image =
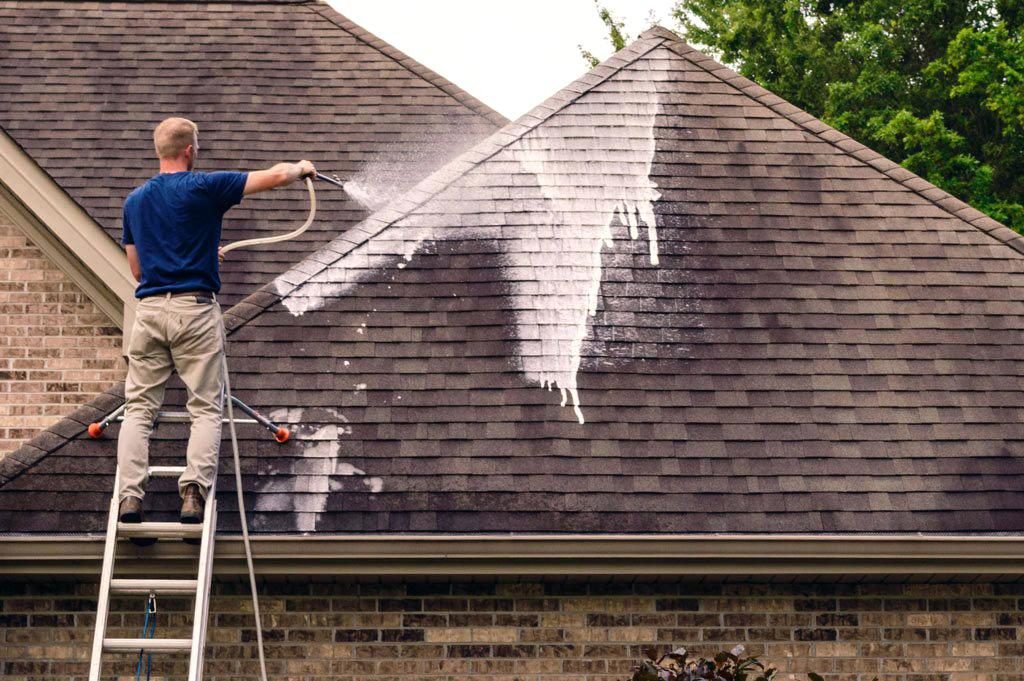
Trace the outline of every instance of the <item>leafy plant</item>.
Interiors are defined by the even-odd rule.
[[[681,647],[659,656],[655,648],[651,648],[644,651],[648,658],[635,668],[631,681],[771,681],[777,672],[777,668],[763,664],[755,657],[743,657],[745,650],[741,644],[728,651],[717,652],[711,660],[700,657],[692,658],[686,649]],[[808,672],[809,681],[825,681],[818,673]]]
[[[625,25],[623,21],[617,19],[607,7],[601,5],[599,0],[594,0],[598,15],[605,27],[608,39],[615,51],[623,49],[631,38],[625,31]],[[578,44],[581,55],[591,68],[598,65],[601,61],[594,53]]]
[[[776,672],[774,667],[767,667],[753,657],[742,657],[744,650],[743,645],[738,645],[730,651],[722,651],[716,654],[711,661],[702,657],[691,658],[686,648],[678,648],[659,657],[656,650],[652,648],[645,651],[647,658],[636,669],[631,681],[771,681]]]

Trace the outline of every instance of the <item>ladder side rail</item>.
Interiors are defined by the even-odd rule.
[[[119,507],[118,493],[120,478],[119,466],[115,469],[114,490],[111,500],[104,547],[103,564],[99,589],[92,653],[90,661],[89,681],[100,681],[101,661],[109,613],[109,594],[115,559],[117,538],[117,527]]]
[[[202,681],[206,636],[206,630],[212,581],[215,538],[217,527],[216,493],[220,459],[219,452],[205,503],[200,553],[198,559],[197,589],[194,605],[192,645],[192,651],[190,656],[188,681]],[[220,406],[223,414],[227,392],[228,378],[224,375],[224,387],[220,396]],[[222,371],[227,372],[226,355],[222,355]],[[224,350],[226,354],[226,341]]]
[[[192,647],[190,658],[188,681],[202,681],[207,622],[212,581],[214,546],[217,517],[215,491],[216,481],[210,487],[204,511],[203,533],[198,564],[197,586],[194,608]]]

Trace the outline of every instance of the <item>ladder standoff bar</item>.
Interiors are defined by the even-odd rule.
[[[254,423],[260,425],[271,432],[278,443],[286,443],[290,438],[290,432],[286,427],[278,425],[234,396],[230,396],[232,403],[236,406],[252,420],[236,419],[235,423]],[[108,426],[115,421],[123,421],[126,404],[123,404],[100,421],[90,424],[87,429],[89,436],[95,439],[100,438]],[[162,422],[190,422],[190,415],[186,412],[158,412],[153,424],[155,426]]]
[[[274,439],[279,443],[287,442],[290,438],[290,431],[282,426],[278,426],[260,413],[242,402],[237,397],[231,396],[232,403],[262,426],[274,434]]]

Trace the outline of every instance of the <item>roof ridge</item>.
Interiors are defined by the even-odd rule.
[[[1020,253],[1024,255],[1024,237],[1001,223],[842,132],[835,129],[811,114],[803,110],[689,45],[676,34],[658,25],[640,35],[652,34],[666,37],[666,47],[715,78],[730,86],[850,156],[880,172],[939,208]]]
[[[503,126],[510,122],[507,118],[480,100],[437,73],[352,21],[322,0],[300,0],[309,6],[311,10],[328,21],[351,34],[359,40],[400,64],[412,73],[433,85],[496,125]]]
[[[662,44],[665,40],[660,35],[638,39],[593,68],[529,111],[450,161],[380,209],[365,218],[270,282],[248,296],[224,313],[229,334],[233,332],[310,279],[343,258],[352,250],[378,234],[449,186],[455,180],[498,153],[600,84]],[[283,294],[276,288],[279,281],[287,282],[292,288]],[[346,244],[342,249],[336,246],[340,241]],[[292,281],[286,277],[296,272]],[[332,257],[323,257],[326,250]]]

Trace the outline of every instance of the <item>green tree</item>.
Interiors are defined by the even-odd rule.
[[[709,48],[744,75],[1017,230],[1024,231],[1024,8],[1022,0],[680,0],[675,13],[689,41]]]
[[[615,17],[608,8],[600,4],[599,0],[595,0],[595,4],[598,14],[608,33],[608,39],[615,51],[618,51],[624,48],[630,40],[629,36],[625,31],[624,22],[615,18]],[[589,50],[585,49],[582,45],[578,45],[581,55],[588,63],[591,68],[597,66],[601,60],[594,53]]]

